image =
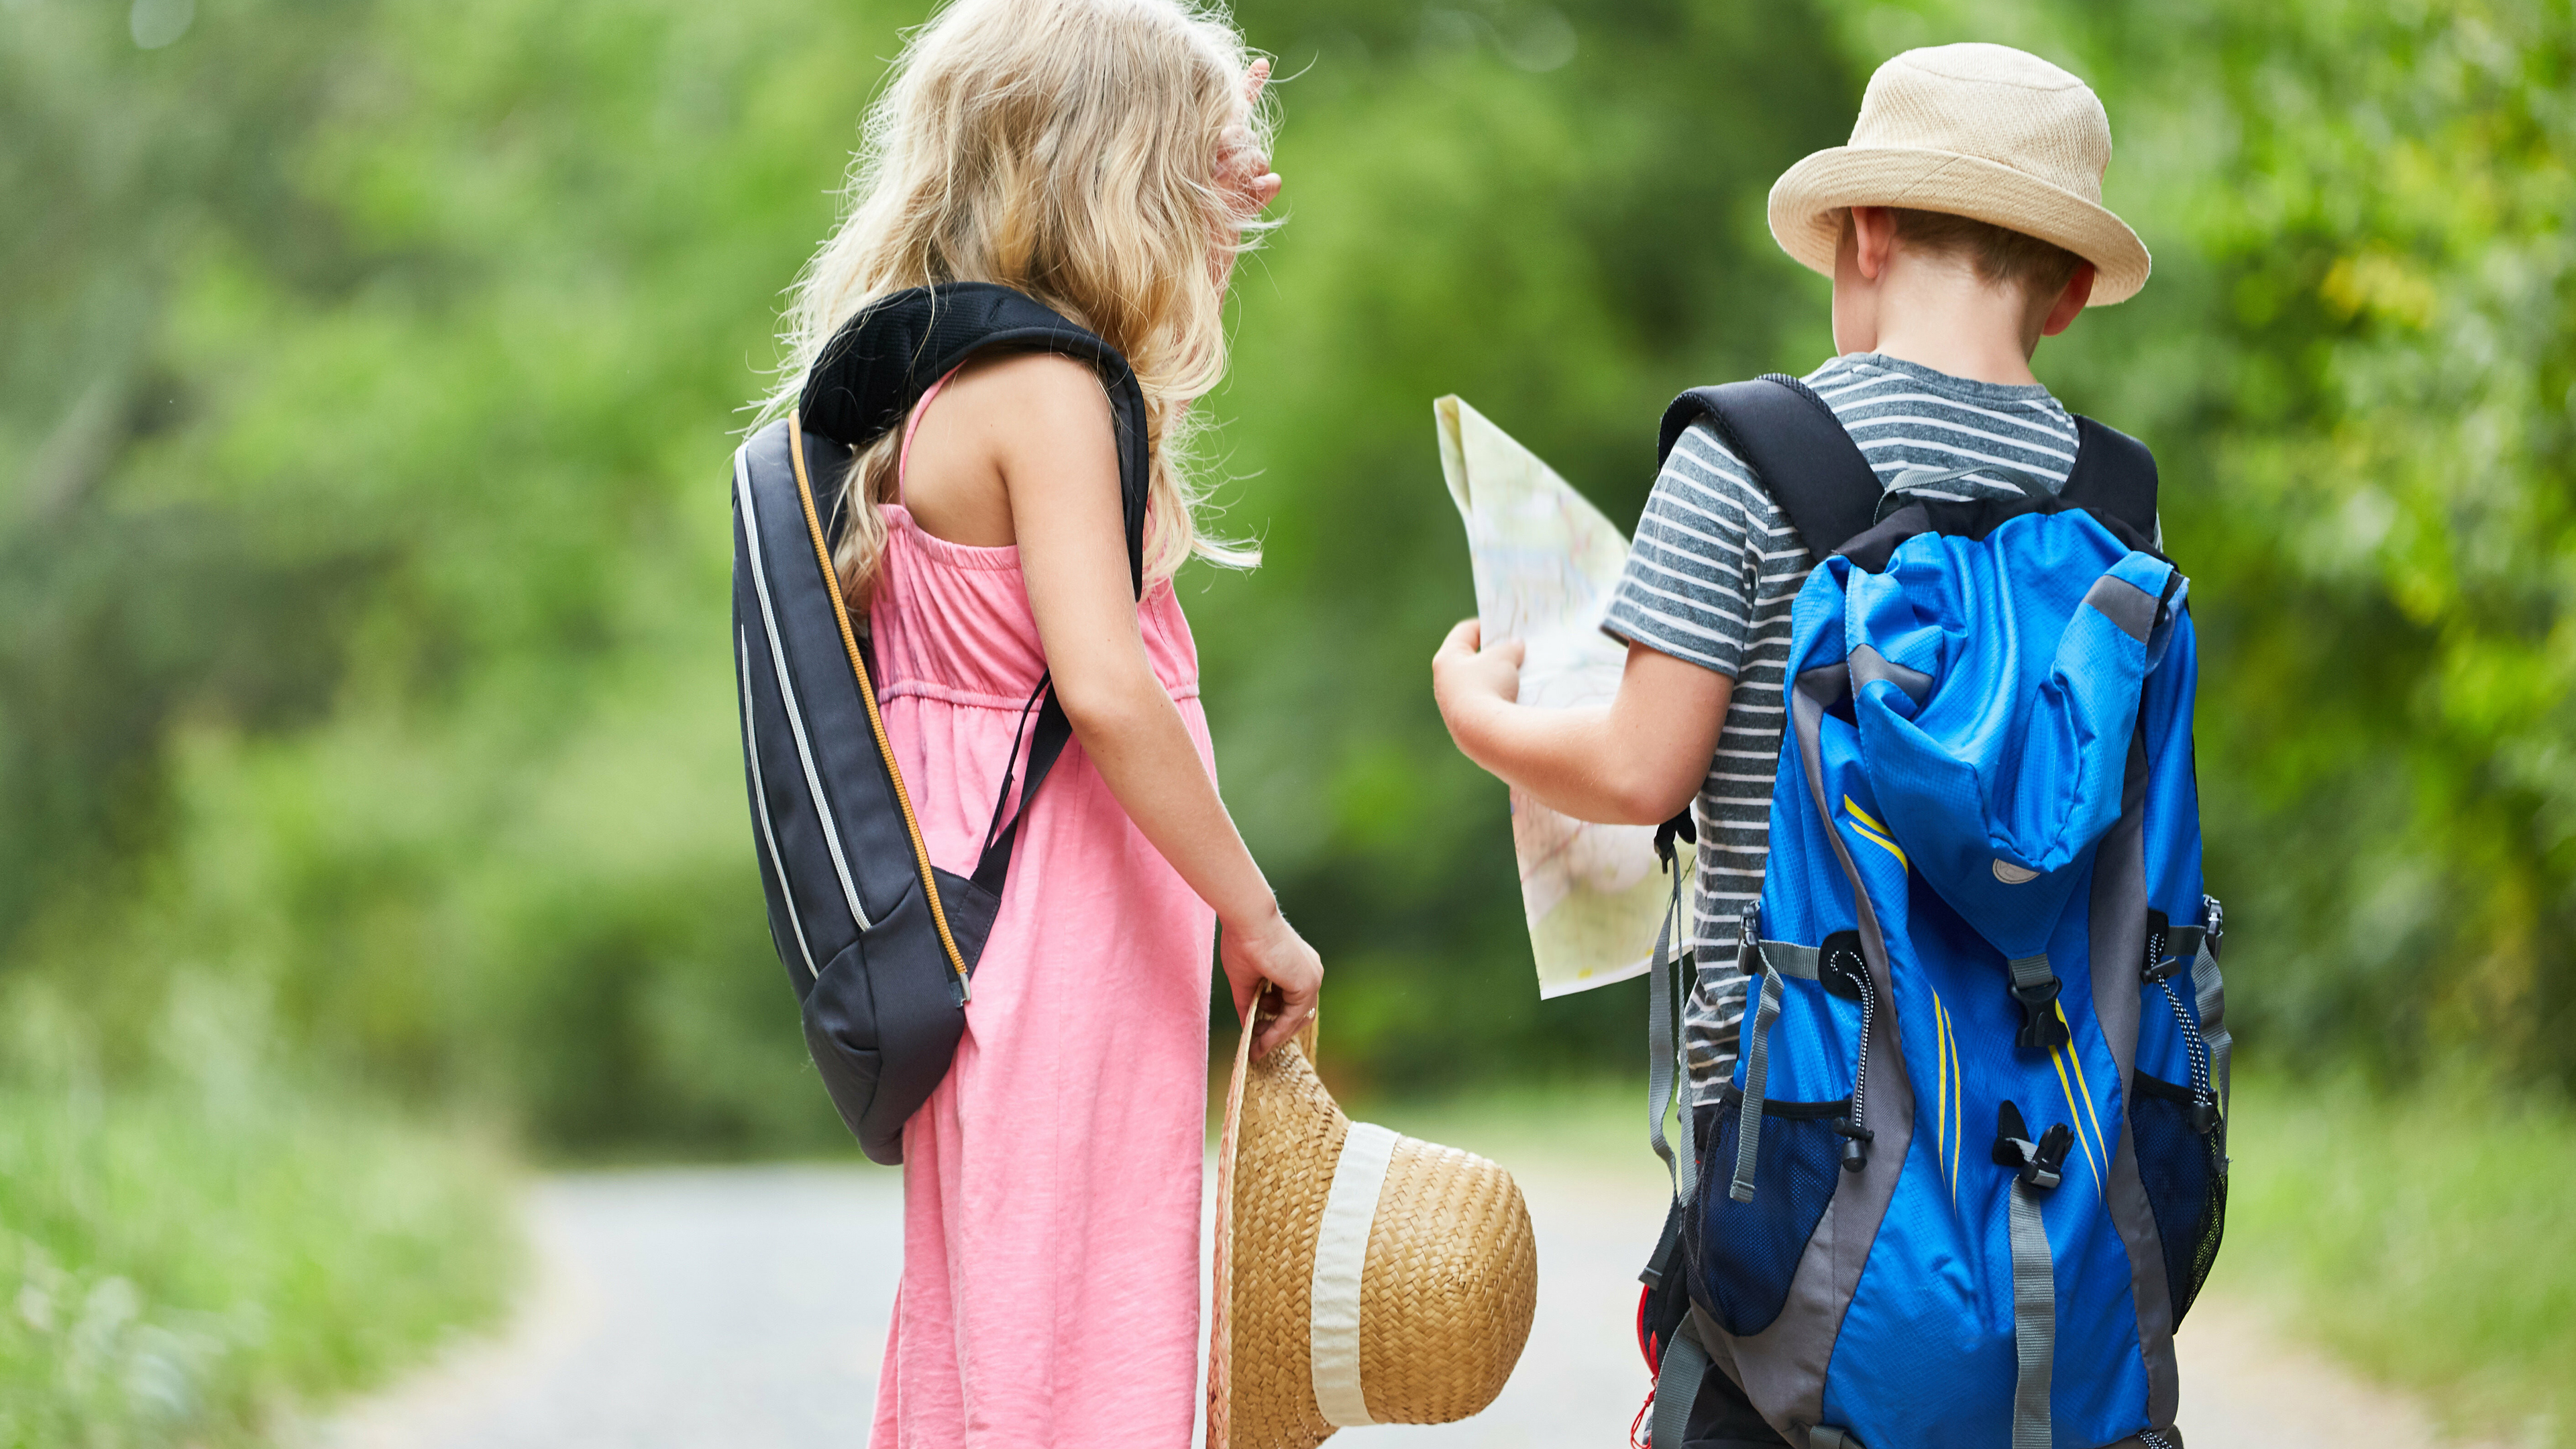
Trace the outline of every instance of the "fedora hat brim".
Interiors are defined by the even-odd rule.
[[[2098,204],[2020,170],[1981,157],[1937,149],[1844,146],[1810,154],[1781,176],[1769,194],[1768,219],[1774,239],[1793,259],[1830,278],[1834,273],[1843,210],[1853,206],[1902,207],[1964,216],[2051,242],[2090,262],[2097,270],[2091,305],[2112,305],[2134,296],[2150,275],[2151,257],[2140,239],[2118,216]]]

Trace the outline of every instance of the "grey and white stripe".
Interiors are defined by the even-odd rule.
[[[1736,681],[1717,751],[1693,810],[1701,839],[1689,942],[1700,969],[1683,1022],[1693,1102],[1712,1104],[1733,1071],[1746,991],[1736,957],[1739,914],[1760,894],[1767,854],[1770,805],[1785,715],[1783,688],[1794,600],[1809,570],[1806,542],[1733,452],[1704,424],[1686,431],[1667,460],[1637,527],[1629,559],[1603,625],[1609,633],[1731,676]],[[1998,385],[1954,377],[1911,363],[1864,353],[1830,360],[1805,379],[1850,431],[1884,487],[1909,470],[1979,469],[1929,490],[1939,497],[2020,496],[2007,472],[2059,490],[2072,467],[2078,440],[2071,416],[2043,387]]]

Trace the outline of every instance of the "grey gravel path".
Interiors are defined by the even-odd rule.
[[[512,1329],[321,1425],[309,1437],[328,1449],[808,1449],[863,1445],[899,1260],[899,1174],[872,1168],[760,1167],[577,1175],[546,1180],[532,1190],[527,1209],[542,1271]],[[1540,1235],[1541,1295],[1532,1341],[1504,1395],[1484,1416],[1455,1425],[1351,1430],[1352,1449],[1508,1449],[1544,1445],[1620,1449],[1647,1385],[1629,1333],[1641,1225],[1657,1222],[1656,1180],[1516,1164]],[[2280,1347],[2259,1317],[2227,1300],[2204,1301],[2183,1335],[2187,1403],[2181,1424],[2193,1449],[2409,1449],[2438,1442],[2414,1404],[2355,1382],[2314,1355]]]

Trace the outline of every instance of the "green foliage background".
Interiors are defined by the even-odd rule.
[[[204,0],[175,44],[139,49],[122,4],[11,0],[0,28],[0,995],[47,992],[108,1082],[149,1077],[174,978],[227,982],[263,1009],[298,1067],[396,1099],[480,1112],[559,1150],[751,1151],[833,1143],[760,922],[726,680],[724,459],[769,366],[780,292],[828,223],[858,115],[918,3],[804,0]],[[2465,1053],[2531,1082],[2576,1082],[2576,771],[2568,687],[2575,676],[2576,22],[2563,0],[2423,5],[2012,0],[1856,5],[1607,0],[1561,11],[1521,1],[1242,0],[1245,30],[1281,60],[1288,224],[1238,281],[1237,356],[1210,465],[1233,476],[1231,523],[1266,541],[1262,571],[1187,575],[1229,799],[1331,972],[1337,1060],[1387,1090],[1630,1068],[1643,996],[1632,986],[1541,1006],[1531,988],[1499,788],[1451,751],[1426,697],[1427,653],[1470,596],[1429,433],[1428,400],[1458,390],[1628,521],[1650,482],[1653,419],[1680,387],[1823,359],[1826,288],[1769,244],[1762,194],[1798,154],[1841,140],[1870,67],[1901,46],[1972,37],[2024,43],[2093,79],[2121,140],[2108,191],[2159,258],[2147,292],[2043,348],[2038,367],[2066,399],[2155,445],[2208,656],[2200,730],[2213,888],[2230,901],[2239,1036],[2259,1058],[2404,1076]]]

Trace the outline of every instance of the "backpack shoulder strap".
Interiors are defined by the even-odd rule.
[[[1023,292],[989,283],[949,283],[897,292],[863,307],[825,346],[805,381],[797,408],[801,427],[858,450],[899,425],[930,386],[976,353],[994,348],[1052,352],[1082,359],[1097,369],[1110,398],[1117,437],[1123,518],[1133,590],[1143,594],[1143,534],[1150,479],[1150,448],[1144,399],[1133,370],[1118,349]]]
[[[1873,525],[1882,489],[1876,474],[1826,403],[1800,380],[1783,374],[1768,374],[1753,380],[1690,390],[1678,396],[1663,415],[1656,457],[1660,468],[1683,433],[1696,421],[1709,420],[1798,529],[1812,559],[1820,560]]]
[[[994,348],[1052,352],[1081,359],[1095,367],[1112,403],[1131,587],[1143,597],[1143,535],[1150,478],[1150,435],[1140,384],[1122,353],[1102,339],[1024,293],[989,283],[949,283],[900,291],[872,302],[842,326],[819,354],[800,392],[796,423],[808,434],[833,440],[856,452],[900,426],[928,389],[974,354]],[[1006,879],[1021,816],[1073,735],[1070,723],[1051,684],[1051,674],[1042,673],[1016,728],[990,825],[970,881],[998,901]],[[958,952],[961,977],[982,947],[980,934],[971,949]],[[1012,789],[1023,733],[1029,742],[1016,797]],[[864,677],[865,663],[854,640],[850,646],[852,666]]]
[[[2151,453],[2140,441],[2084,415],[2075,415],[2079,447],[2070,477],[2059,495],[2066,503],[2110,515],[2130,525],[2141,537],[2152,539],[2156,532],[2158,505],[2158,471]]]

